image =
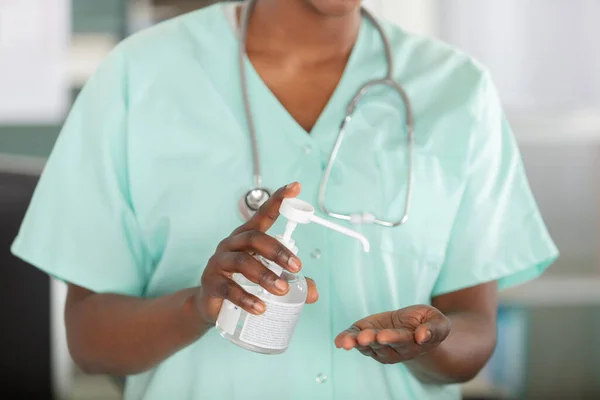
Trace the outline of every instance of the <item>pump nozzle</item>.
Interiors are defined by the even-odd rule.
[[[286,240],[290,240],[294,229],[298,223],[305,224],[312,222],[354,238],[360,241],[363,247],[364,252],[370,252],[370,244],[368,240],[364,235],[314,215],[314,207],[307,203],[296,198],[288,198],[283,200],[280,210],[281,215],[288,219],[285,232],[283,236]]]
[[[363,247],[363,252],[370,252],[370,244],[367,238],[363,235],[350,229],[344,227],[333,223],[317,216],[313,215],[311,218],[311,222],[313,222],[351,237],[355,238],[360,241]]]

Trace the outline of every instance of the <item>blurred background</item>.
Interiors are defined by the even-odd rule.
[[[600,215],[600,48],[596,42],[600,35],[600,0],[371,0],[364,3],[379,15],[417,33],[433,36],[466,50],[489,67],[501,93],[506,110],[520,145],[530,181],[552,235],[561,251],[561,258],[541,279],[503,294],[499,314],[499,343],[492,360],[480,376],[464,387],[465,399],[600,399]],[[86,377],[73,366],[66,348],[62,318],[65,287],[12,257],[8,252],[37,180],[73,99],[101,60],[124,37],[160,21],[214,2],[195,0],[0,0],[0,272],[0,399],[7,393],[19,393],[35,399],[120,399],[120,384],[106,377]]]

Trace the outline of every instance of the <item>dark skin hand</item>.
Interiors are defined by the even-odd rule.
[[[416,358],[431,351],[441,344],[450,334],[451,321],[438,310],[430,306],[424,305],[417,305],[395,311],[380,313],[358,321],[350,328],[338,336],[335,341],[337,347],[348,350],[355,348],[364,355],[370,357],[383,364],[394,364]]]
[[[364,355],[384,364],[404,363],[419,379],[427,383],[439,384],[462,383],[474,378],[483,367],[491,355],[495,345],[496,335],[496,326],[497,292],[496,283],[492,282],[433,298],[432,305],[418,305],[370,316],[354,323],[349,329],[339,334],[335,341],[336,347],[348,350],[356,349]]]
[[[293,273],[300,271],[302,265],[300,259],[276,239],[265,233],[279,217],[279,208],[283,199],[287,197],[296,197],[300,191],[299,183],[293,183],[277,191],[257,213],[251,220],[238,228],[227,238],[219,244],[215,253],[209,261],[202,275],[200,290],[197,298],[196,305],[202,319],[211,324],[215,323],[224,299],[228,300],[252,314],[258,315],[265,312],[265,304],[255,296],[249,294],[233,281],[232,277],[234,273],[240,273],[253,282],[261,286],[274,295],[285,295],[289,290],[288,284],[254,258],[252,254],[259,255],[274,262]],[[318,297],[314,281],[307,279],[308,287],[307,303],[314,303]]]
[[[74,361],[86,372],[119,376],[137,374],[150,369],[176,352],[198,340],[213,327],[222,303],[225,298],[254,314],[261,314],[264,310],[264,303],[244,291],[231,279],[233,273],[238,272],[275,294],[285,294],[289,289],[288,285],[277,285],[277,277],[249,254],[259,254],[291,271],[297,271],[302,263],[277,241],[264,233],[277,220],[279,207],[284,198],[297,196],[300,190],[299,184],[293,184],[277,191],[252,219],[238,228],[227,238],[221,242],[205,268],[201,281],[201,286],[183,290],[172,294],[155,298],[142,298],[113,294],[98,294],[70,283],[65,308],[65,318],[69,348]],[[318,297],[314,281],[307,279],[308,284],[307,303],[314,303]]]

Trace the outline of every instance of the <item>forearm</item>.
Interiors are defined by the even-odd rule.
[[[88,373],[108,374],[118,376],[130,375],[140,373],[151,368],[171,355],[202,337],[210,328],[209,324],[204,324],[194,308],[194,294],[198,289],[191,289],[178,292],[174,294],[154,299],[145,299],[109,294],[92,294],[72,305],[67,305],[66,320],[69,349],[75,362]]]
[[[404,363],[418,379],[426,383],[437,384],[463,383],[474,378],[485,365],[492,353],[496,342],[496,326],[495,319],[474,312],[466,311],[447,315],[451,322],[451,333],[441,345],[431,352]]]

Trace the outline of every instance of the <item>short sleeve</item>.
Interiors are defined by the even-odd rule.
[[[446,252],[445,262],[433,290],[433,297],[491,281],[497,281],[500,290],[523,283],[540,275],[558,256],[558,251],[550,236],[531,191],[516,141],[504,114],[494,85],[488,76],[483,77],[476,106],[478,118],[475,129],[470,137],[467,179],[463,195],[455,219]]]
[[[124,58],[115,50],[101,65],[87,83],[78,97],[66,121],[43,171],[17,236],[11,248],[13,254],[56,278],[81,286],[96,292],[106,292],[137,296],[142,294],[146,285],[148,269],[148,257],[133,210],[128,188],[127,145],[127,78]]]

